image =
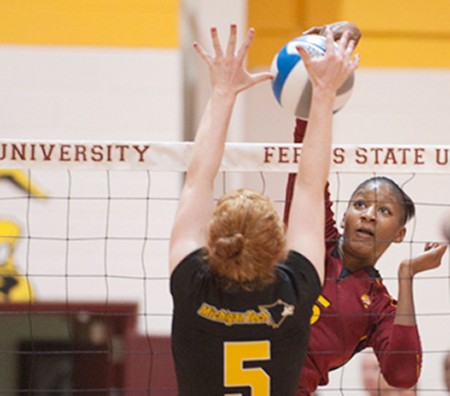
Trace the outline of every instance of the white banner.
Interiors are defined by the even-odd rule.
[[[0,140],[0,169],[14,168],[87,169],[129,169],[159,171],[186,171],[193,146],[193,142],[144,142],[46,141]],[[333,145],[332,166],[333,171],[401,173],[407,172],[416,173],[450,173],[450,145]],[[301,144],[259,143],[227,143],[221,170],[226,171],[261,172],[295,172],[301,156]]]

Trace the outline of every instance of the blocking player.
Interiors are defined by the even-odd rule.
[[[172,342],[179,392],[181,396],[219,396],[244,393],[254,396],[290,396],[295,394],[299,372],[306,352],[312,306],[320,292],[323,275],[324,249],[324,229],[323,192],[329,171],[331,150],[332,108],[337,89],[358,66],[358,57],[352,59],[354,44],[346,33],[334,49],[331,33],[327,33],[327,54],[319,59],[311,59],[304,50],[299,49],[313,82],[311,116],[305,140],[299,176],[294,186],[290,218],[292,224],[286,229],[268,197],[247,189],[229,192],[222,196],[214,207],[213,183],[221,162],[231,113],[238,93],[272,77],[271,73],[249,74],[243,65],[254,33],[250,29],[243,44],[236,53],[236,26],[232,25],[226,50],[221,48],[216,28],[211,29],[214,54],[210,55],[196,43],[195,48],[209,68],[212,93],[200,123],[172,231],[170,245],[171,290],[174,304],[172,331]]]

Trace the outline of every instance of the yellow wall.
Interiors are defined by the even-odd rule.
[[[349,20],[357,24],[363,32],[363,38],[358,47],[362,66],[399,67],[450,67],[450,0],[289,0],[248,0],[249,10],[249,25],[256,28],[258,37],[253,46],[249,61],[252,67],[269,65],[275,53],[289,40],[300,35],[302,31],[313,25],[319,25],[340,20]]]
[[[107,46],[140,47],[161,47],[165,48],[178,47],[179,0],[0,0],[0,43],[5,44],[56,45]]]
[[[258,39],[254,41],[249,60],[251,66],[267,66],[281,46],[310,26],[346,19],[356,22],[363,32],[363,39],[358,48],[363,66],[450,67],[450,0],[252,0],[248,0],[249,24],[257,29]],[[11,44],[145,47],[178,48],[180,0],[0,0],[0,43]]]

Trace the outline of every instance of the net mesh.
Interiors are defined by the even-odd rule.
[[[0,382],[3,394],[43,394],[176,395],[176,387],[169,340],[172,305],[169,288],[168,255],[169,234],[192,144],[188,143],[134,142],[69,142],[1,141],[0,146],[0,230],[1,278],[0,331],[5,335],[0,344]],[[390,248],[377,265],[391,294],[397,295],[397,266],[400,260],[419,253],[426,241],[443,239],[439,231],[443,213],[450,208],[450,148],[443,146],[335,146],[333,150],[333,166],[330,182],[336,220],[338,224],[353,190],[362,180],[375,175],[387,175],[400,184],[416,203],[417,215],[409,225],[406,241]],[[272,198],[281,214],[284,207],[284,197],[287,172],[295,171],[301,152],[301,145],[266,144],[228,144],[221,172],[216,181],[217,197],[226,191],[245,186],[264,193]],[[424,353],[423,373],[418,386],[424,394],[444,394],[443,359],[450,346],[448,331],[450,327],[450,290],[449,261],[447,253],[442,266],[417,277],[415,284],[416,309]],[[359,356],[331,374],[330,384],[318,391],[320,395],[362,395]]]

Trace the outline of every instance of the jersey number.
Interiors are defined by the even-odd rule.
[[[224,345],[224,387],[251,387],[251,396],[270,396],[270,376],[261,368],[244,368],[244,362],[249,361],[270,360],[270,341],[257,341],[253,342],[226,342]],[[243,394],[226,394],[228,395],[238,396]]]
[[[310,319],[310,325],[312,325],[316,323],[319,319],[321,314],[321,306],[327,309],[330,305],[330,301],[327,300],[324,296],[320,295],[319,296],[315,304],[313,307],[312,311],[312,315]]]

